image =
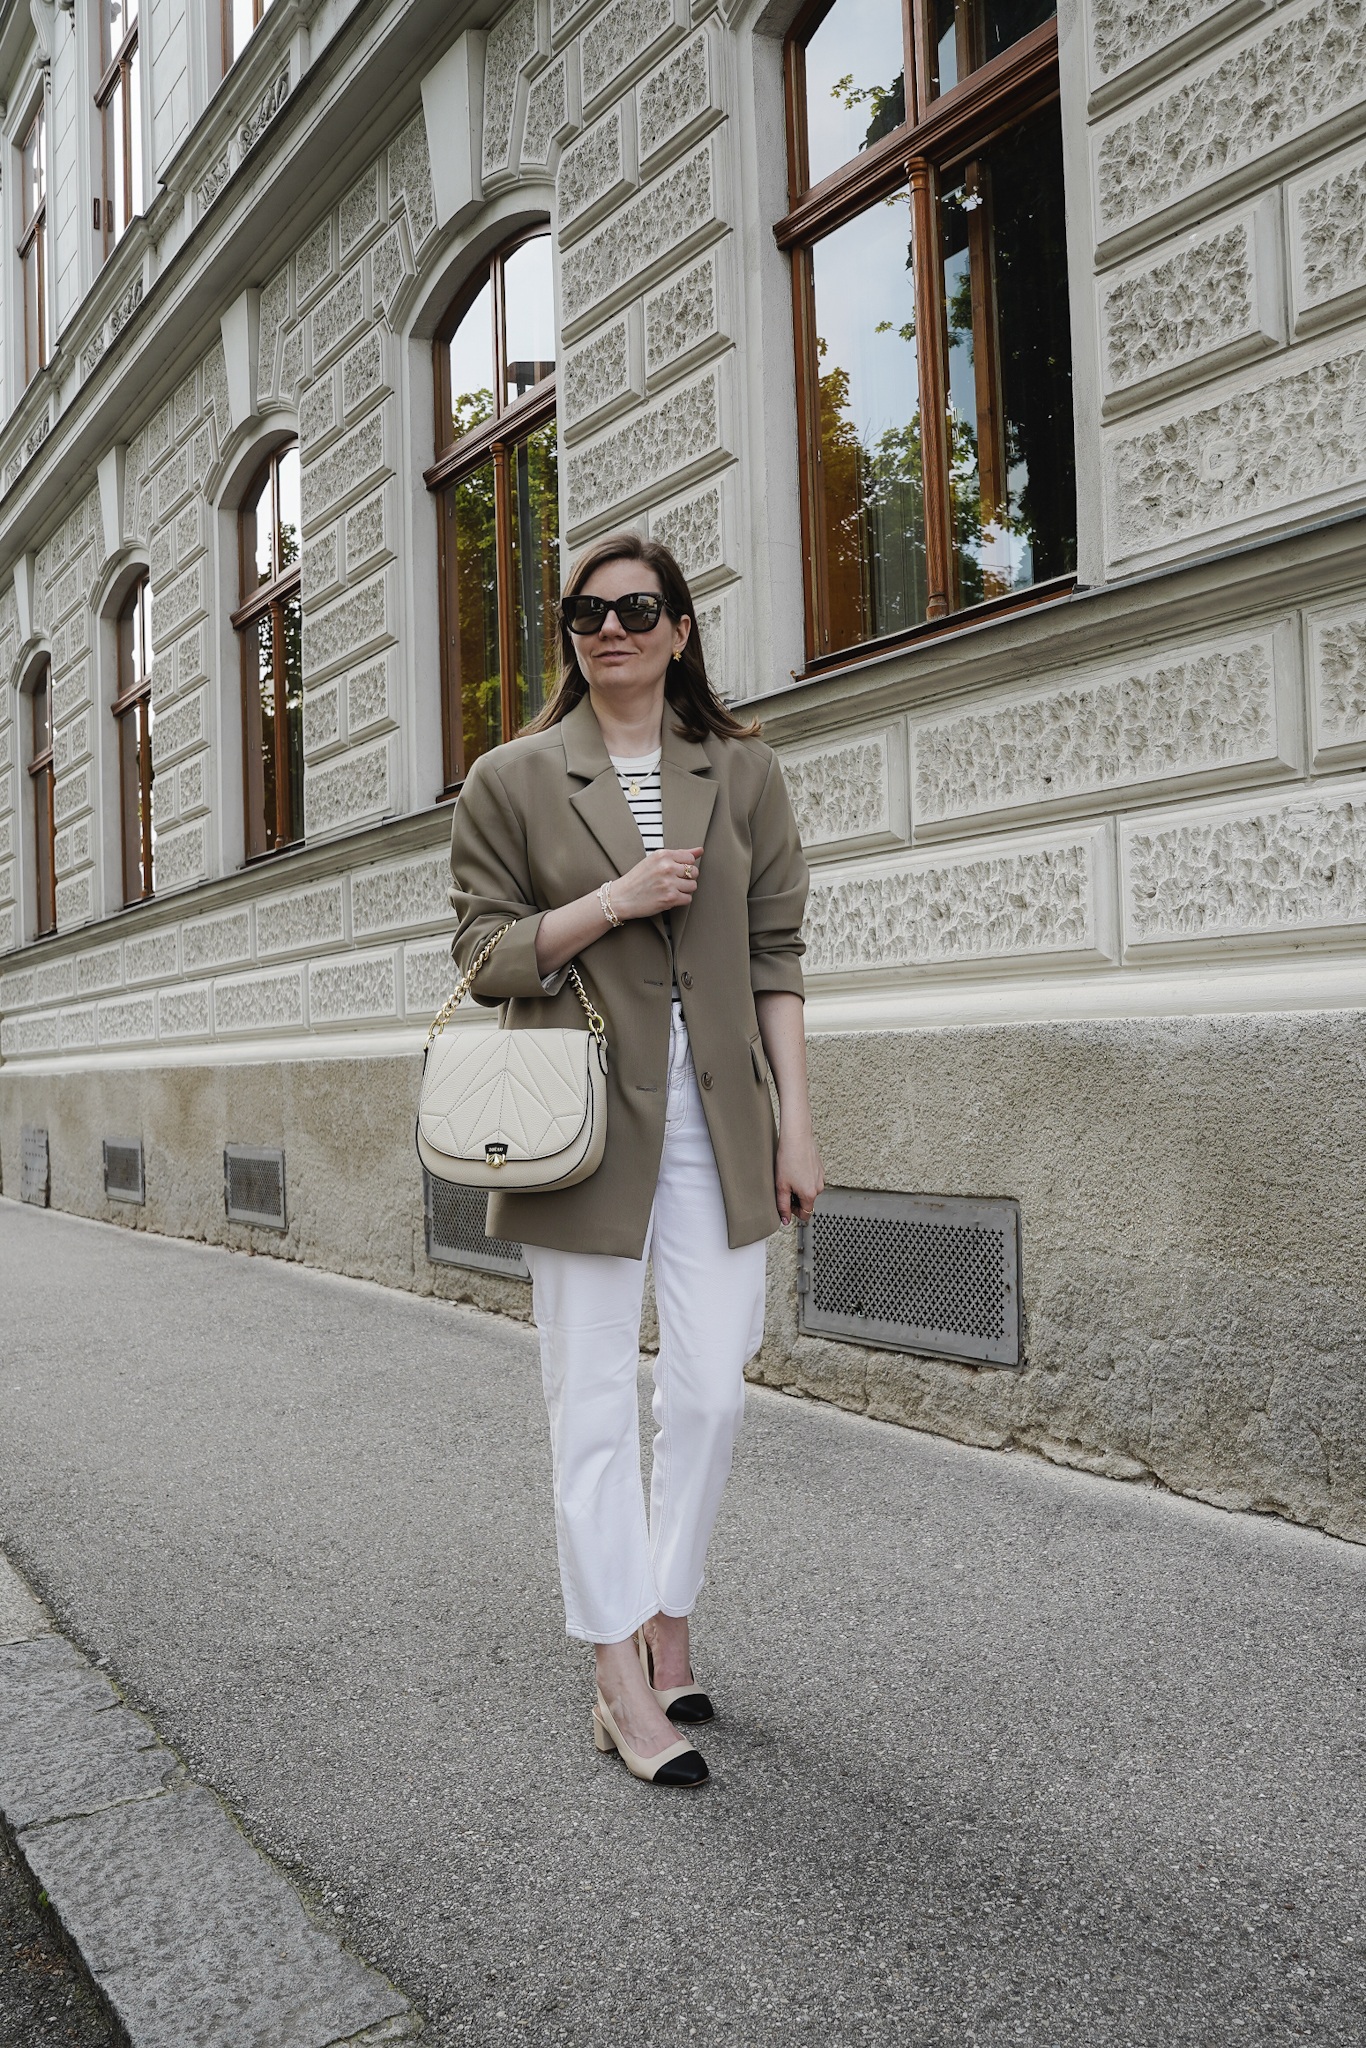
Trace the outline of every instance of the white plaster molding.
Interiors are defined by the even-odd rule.
[[[1286,186],[1289,231],[1291,299],[1296,335],[1308,334],[1360,314],[1366,307],[1366,144],[1360,144],[1316,165]]]
[[[36,550],[27,550],[16,562],[13,573],[13,582],[18,618],[18,631],[21,651],[27,648],[37,637],[36,622]]]
[[[805,973],[810,981],[855,985],[870,973],[901,979],[951,971],[958,975],[1109,963],[1118,957],[1112,825],[1106,820],[1047,835],[1018,835],[925,854],[903,853],[816,869],[807,906]]]
[[[258,393],[257,389],[261,293],[248,288],[221,315],[220,326],[227,372],[229,408],[234,432],[258,414]]]
[[[1277,0],[1089,0],[1088,70],[1091,84],[1086,111],[1094,116],[1109,110],[1191,63],[1195,58],[1277,4]]]
[[[124,546],[124,520],[127,443],[117,443],[99,460],[97,471],[105,557],[115,557]]]
[[[912,812],[915,843],[1012,826],[1064,813],[1082,814],[1147,802],[1178,789],[1200,791],[1278,779],[1300,772],[1302,756],[1299,638],[1293,620],[1283,619],[1248,632],[1164,647],[1145,647],[1126,662],[1054,676],[1023,691],[986,690],[911,719]]]
[[[1358,597],[1350,601],[1305,613],[1308,654],[1311,759],[1314,770],[1331,770],[1366,763],[1366,598]]]
[[[820,745],[781,753],[779,757],[807,859],[817,863],[906,843],[910,836],[906,729],[903,720],[885,728],[834,736]]]
[[[1097,282],[1105,418],[1125,414],[1199,382],[1206,382],[1241,363],[1285,344],[1286,334],[1279,245],[1279,200],[1273,192],[1239,213],[1204,222],[1173,244],[1166,244],[1121,271],[1105,273]]]
[[[487,36],[484,31],[466,30],[422,79],[421,90],[437,222],[442,229],[462,224],[482,205],[483,89],[484,58]]]
[[[1195,952],[1214,958],[1228,951],[1256,952],[1308,946],[1366,946],[1366,778],[1357,777],[1261,796],[1142,814],[1120,823],[1121,887],[1125,958],[1175,958]]]

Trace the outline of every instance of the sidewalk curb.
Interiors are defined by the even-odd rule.
[[[191,1778],[183,1763],[117,1690],[59,1631],[15,1568],[0,1553],[0,1823],[132,2048],[233,2048],[246,2038],[257,2048],[374,2048],[415,2038],[422,2022],[407,1998],[315,1924],[292,1885],[247,1838],[218,1797]]]

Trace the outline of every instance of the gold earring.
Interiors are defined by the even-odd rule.
[[[674,662],[681,662],[682,656],[682,650],[680,649],[675,651],[672,657]]]

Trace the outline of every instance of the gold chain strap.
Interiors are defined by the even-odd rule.
[[[490,937],[435,1018],[427,1036],[424,1049],[429,1047],[469,991],[476,977],[500,941],[514,927],[510,921]],[[591,1032],[600,1044],[605,1044],[605,1020],[588,999],[576,966],[571,965],[569,972],[579,999],[587,1016]]]

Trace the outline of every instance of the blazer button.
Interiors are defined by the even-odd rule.
[[[703,1088],[709,1090],[713,1087],[713,1078],[710,1072],[704,1071],[700,1077]]]
[[[685,970],[681,975],[680,979],[684,988],[691,989],[693,984],[691,974]]]

